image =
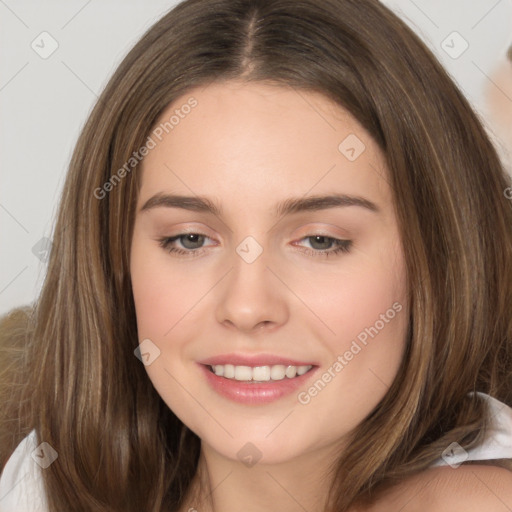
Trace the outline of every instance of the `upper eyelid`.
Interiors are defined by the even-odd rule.
[[[340,231],[340,228],[331,223],[326,222],[322,223],[327,226],[333,226],[331,227],[311,227],[306,230],[306,234],[302,235],[304,237],[316,235],[340,239],[350,238],[351,234],[342,232],[337,234],[332,232],[332,230]],[[196,227],[193,225],[189,227],[178,227],[177,231],[173,235],[169,235],[168,238],[176,237],[176,236],[188,234],[197,234],[211,238],[215,238],[206,233],[205,231],[211,231],[211,228],[204,229],[201,227]],[[316,224],[315,222],[311,222],[311,224]]]

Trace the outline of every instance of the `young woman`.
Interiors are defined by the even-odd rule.
[[[2,388],[8,394],[4,434],[14,413],[20,417],[14,438],[24,438],[6,464],[0,483],[0,510],[189,511],[267,511],[506,510],[512,506],[512,206],[505,192],[512,185],[481,125],[465,99],[420,39],[383,5],[373,0],[185,0],[154,25],[121,63],[92,112],[74,152],[60,207],[44,289],[14,345],[24,342],[23,355],[4,372]]]

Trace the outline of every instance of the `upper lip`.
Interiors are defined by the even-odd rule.
[[[309,365],[316,366],[315,362],[308,361],[306,362],[271,354],[241,354],[232,353],[228,354],[223,354],[207,358],[198,362],[204,365],[217,365],[230,364],[236,366],[248,366],[252,367],[281,365],[288,366],[305,366]]]

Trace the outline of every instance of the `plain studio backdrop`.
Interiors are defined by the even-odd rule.
[[[33,0],[0,0],[0,156],[1,160],[0,187],[0,314],[36,299],[43,282],[59,198],[72,151],[80,130],[99,94],[122,59],[144,32],[178,2],[167,0],[142,1],[98,0],[37,1]],[[388,5],[415,30],[441,61],[491,130],[485,98],[486,90],[493,86],[508,98],[494,73],[512,40],[512,0],[384,0]]]

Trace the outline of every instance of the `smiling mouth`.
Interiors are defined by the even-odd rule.
[[[271,381],[282,381],[286,379],[293,379],[302,376],[312,369],[313,365],[296,366],[290,365],[256,366],[256,367],[227,364],[223,365],[218,364],[216,365],[207,365],[210,371],[219,377],[222,377],[226,379],[244,382],[263,383]]]

